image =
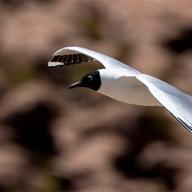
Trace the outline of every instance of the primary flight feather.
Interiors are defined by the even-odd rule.
[[[79,47],[65,47],[55,52],[52,57],[48,63],[49,67],[61,66],[62,65],[66,66],[76,64],[98,62],[104,66],[104,69],[100,69],[92,73],[90,73],[85,76],[79,81],[70,85],[69,88],[82,87],[86,87],[125,103],[147,106],[159,106],[164,107],[185,127],[188,131],[192,132],[192,97],[186,94],[180,90],[173,86],[161,80],[156,78],[149,75],[143,74],[131,67],[111,57],[105,55],[85,48]]]

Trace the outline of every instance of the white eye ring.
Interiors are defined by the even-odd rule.
[[[92,76],[88,76],[89,81],[92,81],[93,77]]]

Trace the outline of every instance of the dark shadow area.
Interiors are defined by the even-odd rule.
[[[68,192],[76,190],[76,186],[74,182],[74,179],[73,178],[65,177],[56,177],[54,178],[57,183],[58,183],[59,189],[58,191],[66,191]]]
[[[5,187],[0,185],[0,191],[3,192],[7,192],[8,190],[7,191]]]
[[[19,111],[15,113],[10,115],[5,119],[1,122],[14,128],[15,142],[17,143],[24,147],[32,156],[32,159],[36,165],[42,162],[42,163],[52,156],[57,154],[57,150],[54,144],[53,138],[51,133],[50,130],[50,124],[54,119],[57,115],[57,110],[47,103],[36,103],[32,108]]]
[[[168,190],[174,190],[176,187],[176,183],[175,178],[179,172],[178,168],[167,166],[166,162],[160,161],[151,167],[144,168],[140,166],[138,162],[141,154],[146,148],[151,143],[158,141],[162,141],[170,143],[174,142],[174,140],[171,136],[169,124],[168,122],[166,123],[163,117],[145,114],[139,117],[137,125],[138,126],[133,129],[137,130],[132,134],[127,136],[125,131],[122,135],[127,143],[127,149],[120,155],[114,158],[114,167],[124,176],[129,179],[131,178],[134,179],[153,179],[163,183]],[[166,124],[166,127],[164,125]]]
[[[144,179],[155,180],[163,183],[168,190],[174,190],[176,187],[176,177],[179,172],[178,168],[172,167],[167,166],[167,164],[163,162],[160,162],[153,166],[147,169],[142,168],[136,163],[137,161],[137,155],[132,157],[129,156],[131,155],[126,156],[126,151],[125,154],[123,156],[116,158],[114,164],[118,171],[120,171],[126,178],[131,179]]]
[[[179,55],[180,54],[184,53],[184,52],[192,50],[192,28],[191,26],[187,26],[187,27],[182,28],[180,31],[179,35],[175,37],[172,39],[166,40],[162,43],[163,47],[175,54]]]
[[[28,0],[0,0],[0,5],[4,6],[8,8],[17,8],[21,7],[26,3],[31,1]],[[43,3],[43,4],[47,3],[51,3],[57,1],[55,0],[35,0],[34,2],[41,4]]]

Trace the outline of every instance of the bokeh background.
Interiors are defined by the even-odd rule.
[[[88,72],[96,70],[96,66],[77,66],[49,69],[47,63],[53,52],[65,46],[83,46],[107,54],[127,63],[141,71],[163,79],[192,95],[192,0],[164,0],[160,1],[144,0],[39,0],[0,0],[0,192],[7,192],[140,192],[167,192],[171,191],[180,192],[192,192],[192,135],[188,132],[166,111],[158,108],[143,107],[127,105],[85,89],[67,90],[66,86]]]

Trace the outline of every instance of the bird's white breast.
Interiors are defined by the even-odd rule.
[[[119,100],[119,101],[131,104],[147,106],[161,106],[161,105],[153,96],[149,91],[148,88],[135,77],[119,77],[118,75],[112,74],[107,74],[103,75],[101,72],[101,86],[99,90],[97,91],[99,92],[114,99]]]

